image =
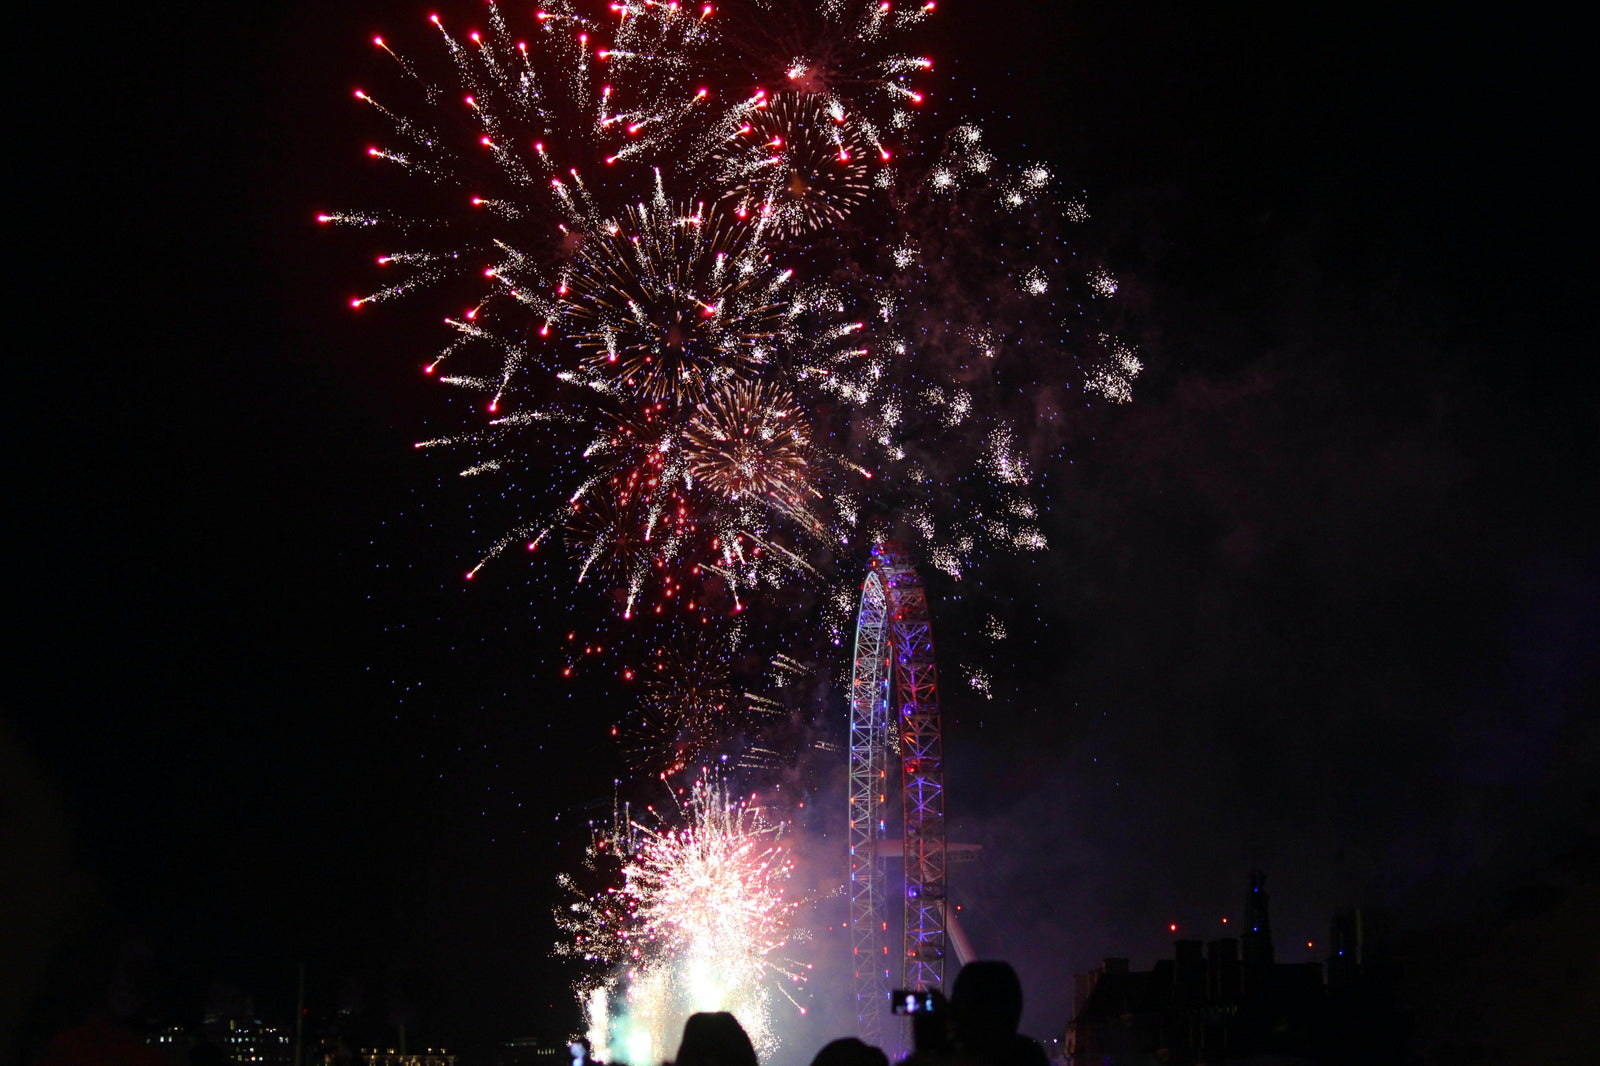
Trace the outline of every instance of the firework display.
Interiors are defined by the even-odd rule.
[[[446,89],[380,38],[423,114],[415,119],[359,90],[357,96],[384,116],[399,143],[369,152],[446,190],[438,215],[332,212],[324,221],[393,230],[430,248],[384,252],[378,263],[404,276],[351,302],[358,307],[457,282],[478,286],[471,305],[445,319],[454,336],[424,367],[444,382],[484,393],[488,424],[424,443],[465,452],[464,471],[496,481],[539,470],[538,488],[524,476],[509,527],[470,571],[519,544],[535,550],[555,533],[572,549],[575,582],[617,588],[621,617],[743,611],[752,596],[816,578],[887,531],[912,537],[935,564],[958,578],[986,551],[1044,548],[1030,489],[1048,441],[1031,429],[1060,415],[1072,390],[1123,401],[1140,366],[1132,348],[1096,328],[1091,306],[1117,291],[1104,265],[1080,259],[1065,232],[1086,216],[1079,202],[1058,192],[1048,167],[1004,164],[969,123],[926,137],[917,123],[929,61],[897,46],[933,7],[768,2],[729,5],[549,3],[516,31],[493,3],[484,26],[456,37],[433,15],[452,85]],[[833,611],[827,626],[838,640],[848,612]]]
[[[782,703],[742,688],[740,660],[796,664],[760,634],[804,626],[814,646],[841,645],[855,616],[853,576],[870,546],[892,536],[958,581],[993,553],[1044,550],[1036,483],[1058,449],[1066,411],[1091,399],[1124,402],[1141,367],[1136,351],[1105,324],[1119,281],[1072,236],[1088,213],[1046,166],[1003,161],[971,122],[941,126],[923,83],[933,64],[906,46],[934,3],[768,0],[697,4],[648,0],[555,0],[512,16],[491,2],[475,27],[433,14],[420,49],[375,38],[389,87],[353,95],[383,121],[385,142],[366,149],[374,164],[414,178],[401,209],[328,211],[319,220],[388,238],[374,256],[384,281],[349,302],[358,310],[404,298],[443,300],[441,346],[421,361],[424,374],[473,396],[471,422],[416,446],[449,453],[501,524],[465,575],[516,552],[555,556],[616,639],[578,641],[563,673],[606,653],[639,695],[610,721],[634,771],[666,783],[716,762],[738,769],[774,765],[784,756],[749,741],[730,758],[729,741]],[[604,1040],[615,1017],[635,1018],[652,1051],[623,1040],[619,1058],[661,1057],[664,1019],[684,1003],[745,1004],[752,1035],[770,1039],[760,982],[785,940],[781,850],[760,816],[701,782],[682,809],[683,828],[615,826],[590,847],[590,867],[610,887],[585,893],[563,919],[563,951],[597,967],[581,992]]]
[[[582,354],[580,364],[598,386],[646,403],[670,402],[674,407],[700,400],[713,384],[748,375],[783,329],[782,276],[775,276],[750,238],[750,228],[718,214],[640,206],[628,210],[623,223],[611,222],[585,240],[559,283],[560,312],[569,338]]]
[[[752,111],[717,157],[717,183],[728,190],[724,195],[742,218],[755,213],[776,236],[794,238],[844,220],[853,211],[864,204],[870,193],[869,160],[888,157],[885,149],[869,147],[837,99],[819,94],[787,92],[776,95],[767,106]]]
[[[774,1046],[769,1003],[774,992],[791,999],[788,987],[803,981],[804,969],[785,959],[796,904],[788,890],[791,862],[778,825],[770,824],[753,803],[730,797],[724,787],[702,777],[692,785],[673,825],[633,820],[626,811],[596,831],[586,856],[590,872],[620,871],[606,888],[588,893],[570,876],[561,880],[571,899],[556,915],[565,938],[560,950],[587,963],[590,971],[580,993],[592,1009],[590,1038],[601,1060],[658,1061],[669,1051],[686,1015],[698,1010],[733,1010],[761,1052]]]
[[[617,731],[634,770],[663,779],[714,759],[717,748],[728,736],[751,724],[757,713],[749,698],[733,688],[727,645],[720,634],[698,633],[670,642],[652,657],[643,673],[643,694]]]

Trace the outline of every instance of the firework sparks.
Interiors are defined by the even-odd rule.
[[[741,217],[753,214],[779,237],[796,237],[841,222],[870,195],[869,162],[887,159],[887,152],[870,147],[839,101],[822,95],[785,92],[774,97],[767,106],[752,110],[728,139],[729,143],[717,156],[716,177]]]
[[[618,729],[634,768],[662,779],[691,768],[703,770],[719,745],[742,723],[748,721],[747,703],[730,683],[730,663],[726,642],[702,632],[664,648],[642,672],[645,690],[632,714]]]
[[[580,985],[579,996],[589,1005],[600,1004],[606,1017],[591,1017],[591,1038],[602,1057],[641,1063],[660,1060],[689,1012],[726,1009],[736,1014],[761,1052],[775,1047],[770,1014],[773,987],[792,1000],[788,988],[804,979],[804,968],[785,959],[795,908],[788,889],[792,863],[779,826],[768,823],[755,803],[730,797],[724,788],[702,778],[690,788],[679,827],[651,827],[622,818],[615,832],[597,834],[588,852],[590,868],[620,869],[620,884],[585,895],[569,877],[562,884],[576,899],[556,914],[565,938],[556,945],[559,953],[584,957],[600,975]]]
[[[474,449],[464,469],[486,486],[543,469],[535,490],[501,494],[523,511],[473,570],[517,543],[535,547],[557,531],[569,549],[578,583],[621,588],[622,616],[743,609],[746,595],[828,567],[826,556],[896,513],[948,572],[965,572],[977,544],[1034,550],[1045,542],[1033,521],[1013,521],[1042,456],[997,381],[1058,357],[1081,297],[1110,298],[1116,283],[1104,269],[1074,272],[1074,252],[1050,226],[1082,214],[1077,201],[1061,202],[1048,166],[1004,164],[971,123],[953,128],[930,156],[913,146],[891,154],[881,130],[911,146],[917,77],[931,65],[898,44],[933,6],[837,3],[817,7],[767,0],[736,8],[555,2],[538,9],[524,39],[492,3],[483,30],[452,31],[434,17],[454,87],[442,89],[382,40],[377,46],[400,65],[403,91],[424,90],[420,117],[410,117],[362,90],[355,95],[387,122],[398,143],[368,153],[442,187],[458,206],[430,220],[366,211],[324,213],[326,222],[398,230],[423,244],[377,257],[394,279],[351,303],[362,308],[470,277],[483,287],[471,306],[446,320],[455,336],[426,368],[436,379],[486,394],[490,426],[428,444]],[[862,211],[895,224],[881,268],[840,267],[836,252],[817,252],[811,237]],[[1077,378],[1085,390],[1123,401],[1140,366],[1129,348],[1108,340]],[[993,475],[994,499],[942,491],[951,450],[965,447],[972,467]],[[991,365],[963,365],[945,338],[965,338]],[[492,352],[495,369],[435,371]],[[698,198],[670,198],[672,184],[700,186]],[[883,486],[868,496],[846,490],[854,478]]]
[[[787,2],[783,0],[758,0],[731,8],[717,29],[722,48],[711,69],[729,87],[748,85],[753,76],[758,100],[785,91],[833,98],[855,115],[863,139],[887,157],[878,130],[905,131],[914,123],[914,112],[923,105],[926,96],[915,86],[915,79],[932,68],[931,59],[905,51],[902,43],[934,12],[934,3],[889,4],[879,0],[840,0],[817,4]]]
[[[644,402],[692,403],[700,399],[711,384],[745,373],[762,360],[762,342],[776,339],[783,322],[781,297],[785,276],[769,267],[746,226],[721,213],[673,209],[661,204],[631,207],[622,221],[606,223],[582,245],[573,267],[558,288],[565,331],[584,353],[583,366],[605,383]]]
[[[810,450],[809,426],[790,392],[772,384],[737,382],[717,388],[696,410],[684,434],[690,473],[709,489],[733,501],[749,498],[763,498],[790,515],[803,509],[808,498],[820,498],[807,457]]]

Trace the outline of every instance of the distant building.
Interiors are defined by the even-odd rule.
[[[365,1066],[456,1066],[457,1056],[443,1049],[430,1049],[420,1052],[409,1052],[392,1049],[361,1049],[357,1060]]]
[[[1072,1018],[1065,1036],[1064,1060],[1067,1066],[1121,1066],[1159,1062],[1171,1066],[1221,1063],[1253,1056],[1271,1056],[1277,1062],[1312,1061],[1326,1045],[1327,997],[1320,963],[1278,964],[1274,957],[1264,874],[1251,871],[1244,934],[1238,939],[1176,940],[1174,959],[1158,961],[1152,971],[1131,971],[1126,958],[1107,958],[1100,968],[1076,975]]]
[[[1382,1051],[1408,1046],[1413,1032],[1412,1018],[1400,1009],[1401,970],[1393,957],[1394,938],[1391,922],[1382,910],[1364,908],[1336,914],[1331,923],[1327,961],[1328,1048],[1344,1061],[1383,1062]]]
[[[292,1038],[288,1033],[249,1017],[237,1018],[224,1017],[208,1012],[200,1027],[193,1033],[198,1041],[213,1044],[225,1053],[230,1060],[243,1066],[292,1066],[293,1057]]]
[[[568,1042],[555,1043],[538,1037],[528,1037],[505,1041],[496,1050],[493,1066],[570,1066],[572,1055]]]

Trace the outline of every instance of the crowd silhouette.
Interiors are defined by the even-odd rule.
[[[913,1051],[900,1066],[1047,1066],[1048,1058],[1039,1042],[1018,1032],[1023,1006],[1022,986],[1014,968],[1002,961],[974,961],[963,967],[955,980],[948,1003],[938,992],[932,993],[936,1009],[913,1014]],[[673,1066],[760,1066],[750,1038],[732,1014],[725,1012],[703,1012],[689,1016]],[[814,1057],[810,1066],[890,1066],[886,1052],[853,1036],[830,1041]]]

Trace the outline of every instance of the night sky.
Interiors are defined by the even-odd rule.
[[[1319,958],[1334,909],[1383,904],[1410,928],[1496,928],[1520,888],[1584,883],[1592,938],[1595,840],[1600,828],[1600,578],[1590,188],[1575,28],[1555,23],[1456,22],[1466,11],[1147,2],[1039,4],[948,0],[930,33],[948,117],[976,116],[1006,155],[1047,161],[1086,197],[1147,368],[1130,405],[1085,411],[1043,479],[1052,552],[994,564],[984,582],[1006,602],[1007,642],[985,645],[950,581],[934,581],[941,663],[987,662],[995,699],[948,686],[951,834],[986,848],[953,884],[978,951],[1017,962],[1030,995],[1027,1028],[1052,1035],[1066,1022],[1072,975],[1115,953],[1148,967],[1178,935],[1221,936],[1253,865],[1268,872],[1280,960]],[[573,1027],[569,970],[549,956],[554,875],[578,859],[585,820],[608,809],[620,763],[607,734],[619,697],[598,679],[563,685],[533,605],[557,598],[512,560],[465,587],[459,576],[491,536],[449,465],[410,445],[460,416],[416,370],[439,339],[427,298],[351,315],[344,302],[368,283],[366,240],[317,228],[316,211],[373,203],[364,149],[372,128],[348,93],[371,68],[368,39],[433,9],[374,3],[138,6],[92,20],[75,10],[31,39],[39,64],[10,142],[24,239],[13,429],[14,680],[0,716],[5,965],[1,1036],[23,1050],[93,1005],[120,944],[145,945],[152,1013],[193,1023],[214,986],[249,992],[266,1021],[288,1022],[301,960],[312,1006],[405,1021],[416,1042],[470,1047]],[[842,803],[841,768],[791,778],[824,804]]]

